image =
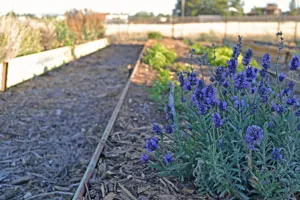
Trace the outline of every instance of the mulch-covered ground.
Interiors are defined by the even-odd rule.
[[[156,175],[155,171],[146,165],[143,165],[140,159],[141,154],[145,151],[145,139],[153,136],[150,125],[153,121],[164,125],[165,121],[164,102],[154,102],[151,98],[147,90],[157,74],[147,65],[141,63],[133,79],[128,93],[115,124],[114,129],[111,133],[92,178],[89,183],[89,191],[86,195],[86,199],[103,199],[107,200],[118,199],[122,200],[131,199],[138,199],[142,200],[151,199],[167,200],[182,199],[199,199],[192,183],[181,183],[174,179],[166,177],[160,177]],[[169,39],[165,39],[161,42],[170,48],[175,48],[180,58],[178,63],[182,63],[188,57],[190,49],[181,41],[176,41]],[[146,46],[153,45],[154,41],[149,41]],[[165,99],[167,102],[167,95]]]
[[[17,199],[70,199],[75,191],[82,177],[95,148],[103,132],[129,76],[128,65],[134,65],[143,45],[122,44],[110,46],[93,54],[68,64],[60,68],[9,89],[0,95],[0,200]]]

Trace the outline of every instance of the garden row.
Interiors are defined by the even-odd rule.
[[[118,45],[114,44],[102,50],[64,65],[35,78],[13,87],[0,94],[0,108],[1,112],[0,121],[1,126],[0,135],[0,199],[69,199],[74,195],[94,150],[97,145],[118,101],[130,74],[129,65],[134,65],[143,46],[137,43]]]

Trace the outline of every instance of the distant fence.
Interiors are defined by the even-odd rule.
[[[200,16],[198,17],[158,17],[149,19],[141,18],[130,18],[127,23],[121,22],[110,23],[106,25],[106,35],[126,34],[130,36],[131,35],[138,34],[142,36],[146,36],[147,32],[154,31],[159,31],[164,35],[170,37],[197,37],[201,33],[208,33],[211,31],[215,32],[219,36],[225,37],[229,35],[238,35],[238,34],[246,36],[263,35],[273,35],[280,30],[283,30],[284,36],[296,41],[300,30],[300,16],[237,16],[233,17],[211,16]]]
[[[210,15],[206,16],[204,15],[200,15],[202,16],[194,17],[187,16],[183,17],[163,17],[147,18],[133,17],[129,18],[128,23],[131,24],[159,24],[180,23],[195,23],[199,22],[203,23],[216,22],[275,22],[282,21],[280,22],[295,21],[300,22],[300,16],[226,16]],[[117,20],[113,22],[116,24],[121,23],[125,23],[124,21],[120,21],[118,22]]]

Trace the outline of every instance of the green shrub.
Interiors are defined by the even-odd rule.
[[[162,34],[159,32],[149,32],[148,35],[148,39],[155,39],[159,40],[163,38]]]
[[[71,46],[75,44],[75,34],[69,27],[65,21],[58,21],[54,23],[56,32],[57,39],[59,43],[59,46]]]
[[[150,65],[155,69],[159,70],[160,68],[164,68],[168,65],[172,64],[177,59],[177,55],[175,51],[173,50],[169,50],[163,45],[159,43],[156,44],[156,45],[146,50],[146,53],[144,57],[144,61],[145,63]]]

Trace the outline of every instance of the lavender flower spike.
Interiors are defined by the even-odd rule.
[[[256,125],[251,125],[250,127],[249,125],[246,131],[246,135],[244,137],[244,141],[248,148],[254,150],[256,145],[259,145],[262,140],[263,136],[263,129]]]
[[[172,156],[173,155],[169,153],[165,155],[164,158],[165,163],[167,164],[173,161],[174,160]]]
[[[245,55],[242,60],[243,65],[246,66],[247,66],[251,63],[252,57],[253,54],[251,49],[248,49],[245,54]]]
[[[297,70],[300,66],[300,64],[299,57],[295,55],[294,54],[290,62],[290,66],[289,70],[293,71]]]
[[[140,160],[141,158],[142,163],[144,164],[148,162],[149,158],[150,157],[146,154],[142,154]]]
[[[216,128],[217,126],[217,128],[223,125],[223,119],[222,121],[221,117],[219,113],[214,113],[212,116],[212,120],[215,125]]]

